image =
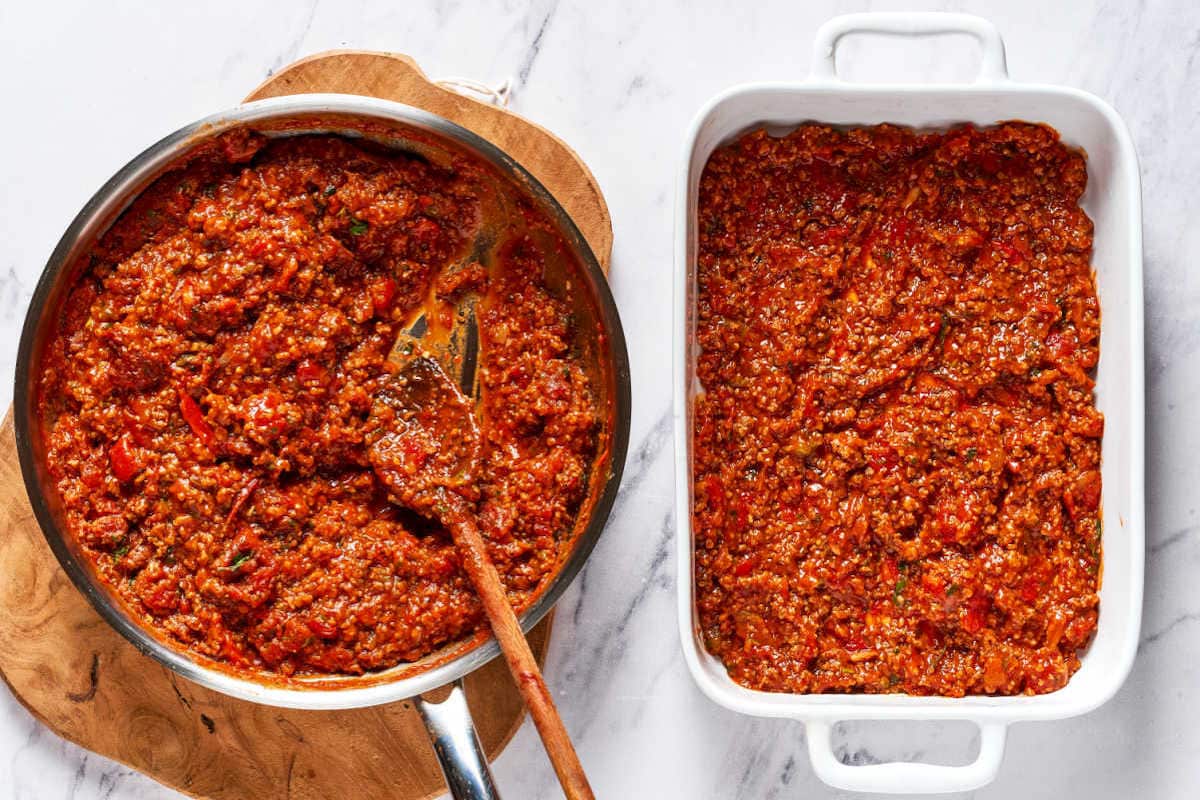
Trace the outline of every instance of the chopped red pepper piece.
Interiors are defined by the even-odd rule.
[[[374,282],[369,289],[374,309],[377,315],[383,316],[391,309],[397,290],[396,282],[391,278],[383,278]]]
[[[215,440],[215,431],[205,418],[202,410],[197,402],[189,395],[180,391],[180,409],[185,420],[196,436],[207,446],[211,447]]]
[[[123,435],[110,449],[109,454],[112,471],[120,482],[129,482],[137,475],[140,469],[131,449],[128,435]]]
[[[259,479],[256,477],[247,482],[239,492],[235,499],[227,516],[226,521],[226,526],[232,523],[236,518],[241,509],[253,494],[259,483]]]
[[[734,567],[734,574],[739,577],[744,577],[750,574],[757,564],[757,558],[753,557],[750,557],[743,560]]]
[[[296,369],[296,377],[301,383],[308,384],[320,384],[324,383],[327,376],[326,370],[318,363],[310,359],[306,358],[301,360]]]
[[[336,626],[326,621],[315,618],[309,618],[307,621],[307,627],[315,634],[323,638],[332,638],[336,636],[338,630]]]
[[[967,602],[967,611],[961,626],[970,633],[976,633],[983,628],[991,604],[987,597],[980,595],[975,595]]]
[[[1077,349],[1077,344],[1074,339],[1059,331],[1053,331],[1046,337],[1046,347],[1058,362],[1064,361],[1068,359],[1074,354]]]

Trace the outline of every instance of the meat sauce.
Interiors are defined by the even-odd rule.
[[[222,139],[219,149],[164,176],[145,192],[93,249],[48,348],[38,386],[48,467],[65,511],[67,527],[100,576],[143,624],[191,652],[237,669],[287,676],[364,673],[420,658],[447,643],[477,634],[485,620],[447,532],[430,520],[396,506],[371,468],[363,438],[396,336],[422,305],[447,306],[464,291],[479,293],[482,446],[475,508],[490,554],[518,611],[532,603],[568,550],[601,435],[596,396],[572,343],[573,323],[568,305],[544,284],[542,251],[529,233],[511,236],[493,264],[462,263],[481,221],[481,166],[466,158],[449,166],[328,135],[268,140],[241,133]],[[521,209],[529,228],[551,227],[534,209]]]
[[[698,379],[703,389],[694,407],[694,513],[697,604],[705,645],[744,687],[779,692],[900,692],[919,695],[1038,694],[1064,687],[1096,628],[1101,560],[1100,461],[1103,418],[1094,405],[1092,372],[1098,361],[1099,307],[1090,259],[1093,225],[1078,204],[1086,186],[1086,159],[1046,126],[1008,123],[985,129],[965,126],[931,134],[888,125],[845,130],[810,123],[781,138],[756,130],[717,150],[704,169],[699,188]]]

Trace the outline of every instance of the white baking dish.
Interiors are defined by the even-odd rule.
[[[690,129],[677,185],[674,397],[677,491],[679,616],[684,654],[696,683],[716,703],[746,714],[803,720],[814,770],[824,782],[842,789],[890,793],[967,791],[989,783],[999,770],[1008,725],[1018,721],[1059,719],[1084,713],[1106,702],[1125,680],[1137,648],[1142,603],[1144,542],[1142,245],[1139,177],[1135,151],[1124,123],[1109,105],[1089,94],[1071,88],[1016,83],[1008,80],[1003,43],[996,29],[982,18],[956,14],[851,14],[833,19],[818,31],[812,74],[805,82],[743,85],[717,96],[699,113]],[[715,147],[757,125],[792,126],[804,121],[851,125],[889,122],[925,128],[971,122],[984,126],[1012,118],[1054,125],[1067,143],[1087,151],[1089,182],[1082,204],[1095,223],[1093,259],[1102,311],[1101,356],[1097,372],[1097,404],[1107,419],[1102,448],[1104,565],[1098,631],[1077,672],[1063,689],[1042,696],[941,698],[900,695],[797,695],[751,691],[732,682],[721,663],[705,650],[698,632],[694,603],[691,465],[691,401],[695,392],[695,222],[699,176]],[[833,55],[839,38],[854,31],[908,36],[966,32],[979,41],[983,56],[979,78],[971,85],[909,85],[851,84],[838,79]],[[848,720],[968,720],[981,728],[979,755],[967,766],[898,763],[862,766],[844,765],[833,753],[830,740],[833,723]]]

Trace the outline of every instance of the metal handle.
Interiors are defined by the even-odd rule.
[[[849,33],[871,33],[908,37],[963,33],[973,36],[980,45],[982,56],[980,69],[975,83],[1002,82],[1008,79],[1004,42],[998,31],[991,22],[981,17],[966,14],[931,12],[881,12],[849,14],[835,17],[823,25],[816,34],[812,76],[815,80],[838,81],[835,53],[839,40]]]
[[[949,766],[920,763],[898,762],[861,766],[843,764],[835,755],[832,748],[832,723],[827,721],[807,721],[806,728],[809,753],[814,771],[823,782],[835,788],[848,791],[896,794],[930,794],[972,791],[990,783],[996,776],[1003,758],[1007,728],[1003,723],[976,723],[981,730],[980,752],[972,763],[960,766]]]
[[[438,704],[417,696],[412,700],[424,722],[451,796],[455,800],[499,800],[500,796],[495,787],[486,757],[474,727],[461,682],[455,681],[447,698]]]

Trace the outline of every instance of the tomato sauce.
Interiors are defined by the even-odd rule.
[[[715,151],[702,174],[699,193],[698,397],[694,407],[694,514],[697,604],[705,645],[744,687],[779,692],[896,692],[940,695],[1045,693],[1064,686],[1096,629],[1101,560],[1100,447],[1104,420],[1094,405],[1092,373],[1098,359],[1100,313],[1090,261],[1093,225],[1079,205],[1086,185],[1086,161],[1048,126],[1010,123],[926,133],[888,125],[846,130],[810,123],[781,138],[756,130]]]
[[[570,306],[543,282],[541,249],[527,233],[513,234],[492,264],[462,263],[480,223],[485,167],[466,158],[450,166],[328,135],[271,140],[240,133],[225,138],[217,150],[159,178],[116,223],[89,255],[47,351],[38,385],[48,467],[64,508],[68,531],[101,577],[142,623],[190,652],[235,668],[279,675],[360,674],[414,660],[485,627],[482,611],[447,532],[436,523],[395,505],[371,468],[363,438],[395,338],[424,303],[447,305],[463,292],[480,292],[480,423],[483,441],[476,484],[480,527],[516,610],[527,607],[555,572],[568,548],[602,434],[595,394],[572,342]],[[529,228],[553,226],[526,209]]]

